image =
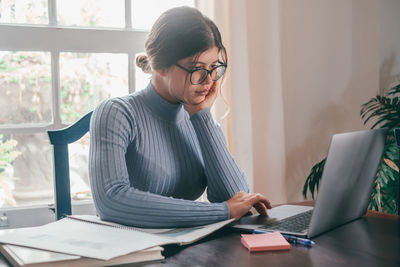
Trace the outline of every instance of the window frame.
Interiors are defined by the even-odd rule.
[[[51,56],[52,119],[50,123],[7,125],[0,125],[0,134],[25,134],[44,133],[50,130],[58,129],[68,126],[61,121],[61,103],[60,69],[59,67],[60,53],[65,52],[90,53],[119,53],[128,55],[128,87],[129,93],[135,92],[135,59],[137,54],[144,51],[144,43],[149,31],[132,28],[131,0],[125,0],[125,28],[67,26],[58,25],[56,0],[48,0],[48,8],[49,24],[34,24],[0,23],[0,51],[32,51],[49,52]],[[0,228],[7,228],[38,225],[54,220],[54,203],[47,205],[33,205],[11,208],[0,208]],[[75,202],[73,206],[77,212],[94,213],[93,201]],[[32,214],[33,209],[35,215],[44,218],[40,220],[33,219]]]
[[[0,125],[0,134],[23,134],[42,133],[48,130],[60,129],[67,126],[67,124],[63,124],[61,118],[61,103],[60,72],[59,65],[60,53],[65,52],[88,53],[119,53],[128,55],[128,83],[129,93],[135,92],[135,55],[144,51],[144,44],[148,31],[136,29],[132,29],[131,8],[131,0],[125,0],[125,28],[90,27],[66,26],[57,24],[56,4],[56,0],[48,0],[49,24],[45,25],[38,25],[6,23],[0,23],[0,51],[31,51],[50,52],[51,58],[52,115],[53,119],[51,123],[33,124],[7,125]]]

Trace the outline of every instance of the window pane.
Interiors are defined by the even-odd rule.
[[[132,24],[133,28],[141,29],[145,29],[149,30],[152,26],[158,17],[165,11],[171,8],[181,6],[185,6],[183,5],[194,7],[194,0],[166,0],[162,1],[158,0],[145,0],[147,1],[139,0],[132,0]]]
[[[0,51],[0,124],[45,123],[49,123],[52,119],[51,108],[52,104],[51,87],[51,57],[49,52],[16,52]]]
[[[5,136],[0,135],[0,208],[43,204],[47,205],[54,202],[53,150],[46,133],[40,134],[20,134]],[[70,182],[71,186],[71,196],[73,200],[91,199],[91,196],[88,169],[89,141],[89,134],[87,134],[78,141],[69,145]]]
[[[47,0],[0,0],[0,22],[7,23],[13,23],[36,24],[48,24],[48,11]]]
[[[115,27],[125,27],[125,0],[112,0],[114,1],[106,0],[57,0],[57,8],[58,24],[61,25],[86,26]]]
[[[135,90],[138,91],[142,90],[143,89],[147,86],[151,79],[151,74],[145,73],[143,72],[141,68],[139,68],[135,63]],[[136,54],[135,56],[135,60],[136,58],[139,54]]]
[[[71,196],[72,200],[81,200],[88,199],[92,198],[90,187],[89,174],[88,169],[89,147],[89,133],[88,133],[79,140],[68,146],[69,152],[70,176],[71,192]]]
[[[1,162],[0,175],[0,201],[1,207],[22,206],[36,204],[48,204],[53,202],[53,170],[52,149],[48,140],[47,134],[42,133],[40,134],[22,134],[7,136],[1,136],[0,140],[0,158],[8,158]]]
[[[128,56],[124,54],[98,53],[72,53],[66,52],[60,54],[60,79],[62,103],[61,112],[63,122],[68,123],[74,122],[88,112],[92,110],[102,101],[110,97],[120,96],[128,94]]]

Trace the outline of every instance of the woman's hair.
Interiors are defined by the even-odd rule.
[[[147,38],[145,45],[146,55],[141,55],[136,58],[136,63],[145,73],[151,73],[153,69],[167,69],[173,65],[181,59],[191,56],[198,56],[203,52],[214,46],[218,48],[224,63],[227,63],[227,53],[221,39],[221,35],[215,23],[195,8],[185,7],[180,7],[167,10],[161,15],[154,24]]]

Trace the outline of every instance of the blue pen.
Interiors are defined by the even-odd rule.
[[[282,234],[283,237],[289,242],[295,244],[299,244],[307,246],[311,246],[310,247],[316,243],[308,239],[298,237],[285,234]]]
[[[295,244],[299,244],[307,246],[311,246],[310,247],[316,243],[312,241],[311,240],[294,236],[285,234],[282,234],[283,237],[289,242]],[[255,234],[261,234],[274,232],[275,231],[271,231],[265,230],[267,231],[259,230],[256,229],[252,232]]]

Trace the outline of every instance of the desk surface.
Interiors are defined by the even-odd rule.
[[[233,266],[285,266],[322,266],[326,267],[335,266],[383,266],[388,267],[392,266],[400,267],[400,216],[386,215],[374,212],[368,212],[366,216],[314,238],[316,244],[311,248],[299,245],[293,245],[289,251],[264,252],[251,253],[240,243],[240,233],[235,232],[228,228],[224,228],[193,244],[181,247],[172,245],[165,247],[164,254],[166,258],[163,262],[142,264],[142,266],[150,267],[185,266]],[[3,258],[0,254],[0,266],[8,266]]]
[[[400,267],[400,216],[384,215],[370,211],[366,216],[321,235],[312,239],[317,243],[311,248],[299,245],[293,245],[289,251],[266,252],[251,253],[240,243],[240,233],[234,232],[230,229],[225,228],[194,244],[182,247],[170,246],[165,247],[166,260],[157,264],[145,264],[144,266],[160,267],[173,266],[264,266],[309,266],[322,266],[326,267],[333,266],[388,266]]]

